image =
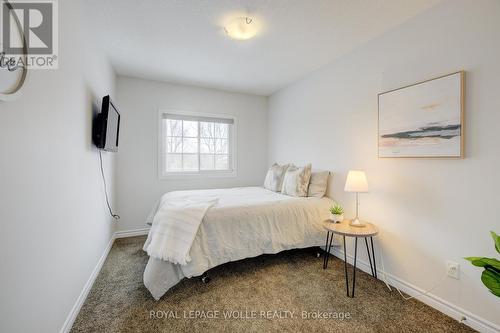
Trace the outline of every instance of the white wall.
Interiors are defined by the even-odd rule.
[[[55,332],[59,331],[112,236],[113,228],[105,203],[97,151],[91,146],[91,125],[93,113],[93,103],[99,103],[103,95],[114,92],[115,74],[105,58],[83,31],[87,30],[79,1],[59,1],[59,54],[59,70],[35,70],[30,73],[22,96],[14,102],[0,102],[0,332]],[[105,153],[104,160],[111,191],[113,195],[113,157]]]
[[[348,169],[365,169],[372,192],[361,196],[360,216],[380,226],[379,245],[383,250],[386,271],[422,289],[429,289],[444,276],[446,259],[461,263],[461,280],[446,279],[433,293],[444,300],[500,325],[500,299],[490,294],[480,281],[481,269],[473,267],[462,258],[466,256],[496,256],[488,230],[500,231],[500,218],[498,214],[500,175],[498,171],[500,162],[498,133],[500,126],[500,0],[455,0],[446,1],[389,32],[272,96],[269,101],[269,160],[302,164],[311,161],[314,167],[328,169],[335,172],[330,195],[347,207],[348,216],[354,213],[354,196],[342,192]],[[466,160],[377,159],[377,93],[462,69],[467,71],[466,116]]]
[[[156,82],[119,76],[117,83],[118,104],[122,117],[122,127],[120,131],[120,147],[117,157],[117,171],[118,211],[121,217],[119,224],[120,231],[143,228],[148,214],[162,194],[172,190],[231,187],[262,184],[267,167],[267,98],[257,96],[225,92],[216,90]],[[177,110],[228,114],[236,116],[238,121],[237,136],[237,176],[232,178],[170,179],[164,180],[158,179],[158,113],[159,109],[173,109]]]

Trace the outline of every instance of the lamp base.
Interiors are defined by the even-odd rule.
[[[356,218],[352,220],[351,220],[349,224],[350,226],[357,227],[365,227],[366,224],[362,222],[357,218]]]

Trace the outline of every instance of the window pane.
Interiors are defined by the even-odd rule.
[[[228,160],[228,155],[215,155],[215,169],[218,170],[228,170],[229,168]]]
[[[198,155],[196,154],[184,154],[183,157],[183,170],[186,171],[198,171]]]
[[[215,137],[218,138],[228,138],[228,131],[229,125],[227,124],[216,123],[215,126]]]
[[[203,153],[209,153],[214,154],[215,152],[215,141],[214,139],[204,138],[200,138],[200,152]]]
[[[167,144],[167,152],[172,153],[182,153],[182,138],[176,137],[168,137],[166,138]]]
[[[214,155],[210,154],[201,154],[200,157],[200,169],[203,170],[214,170]]]
[[[166,159],[166,167],[167,171],[182,171],[182,155],[180,154],[167,154]]]
[[[181,172],[196,173],[202,171],[227,171],[232,169],[232,162],[230,158],[231,148],[231,131],[233,125],[214,122],[209,120],[201,121],[191,120],[162,119],[164,147],[163,158],[166,172]]]
[[[217,154],[228,154],[228,140],[226,139],[216,139],[215,142],[215,150]]]
[[[196,121],[183,121],[183,136],[186,137],[198,137],[198,122]]]
[[[212,138],[214,137],[214,124],[212,123],[204,122],[200,122],[200,135],[201,137]]]
[[[166,119],[166,128],[167,136],[182,136],[182,122],[183,121],[179,120]]]
[[[197,153],[198,151],[198,139],[194,138],[184,138],[183,141],[183,153]]]

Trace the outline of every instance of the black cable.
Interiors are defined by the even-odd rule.
[[[113,213],[110,205],[109,202],[107,191],[107,186],[104,172],[103,167],[102,157],[101,154],[101,150],[98,150],[99,153],[100,165],[101,174],[103,179],[105,193],[105,197],[106,201],[109,211],[110,214],[114,219],[119,220],[120,218],[120,216],[116,214]]]

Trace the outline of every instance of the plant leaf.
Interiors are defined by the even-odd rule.
[[[494,270],[485,269],[482,274],[481,276],[481,280],[486,287],[495,295],[500,298],[500,274],[496,272],[492,271]]]
[[[500,252],[500,236],[498,236],[495,232],[491,231],[490,232],[492,237],[494,241],[496,250],[499,254]]]
[[[482,257],[483,258],[475,257],[466,258],[471,261],[474,266],[481,267],[486,267],[490,266],[499,271],[500,271],[500,261],[494,258],[490,258]]]
[[[464,257],[464,259],[465,259],[472,262],[476,260],[478,260],[482,258],[483,257]]]

